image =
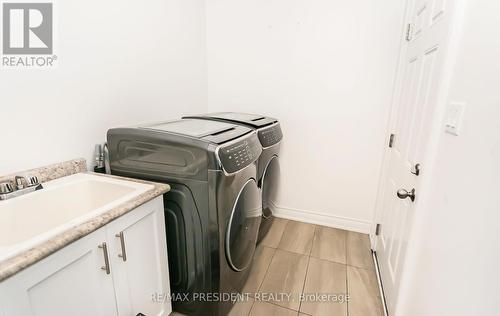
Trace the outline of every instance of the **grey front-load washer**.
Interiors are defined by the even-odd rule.
[[[263,218],[260,228],[258,242],[263,239],[270,229],[274,219],[272,211],[273,207],[272,203],[276,201],[280,179],[280,166],[279,162],[280,144],[283,136],[280,124],[277,119],[264,116],[244,113],[223,112],[212,113],[201,115],[184,117],[185,119],[198,118],[216,121],[232,123],[248,127],[256,130],[263,150],[258,162],[257,177],[259,185],[261,189],[263,206]]]
[[[187,295],[188,300],[176,300],[172,302],[174,311],[189,315],[226,315],[232,306],[230,302],[209,302],[217,299],[200,296],[212,293],[235,293],[241,290],[247,278],[254,254],[262,212],[261,198],[256,179],[256,161],[262,151],[256,131],[246,127],[220,122],[191,119],[165,122],[126,128],[109,129],[107,136],[111,170],[113,174],[169,183],[172,189],[164,197],[171,289],[173,294]]]

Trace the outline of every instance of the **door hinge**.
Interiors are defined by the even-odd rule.
[[[406,33],[406,37],[405,38],[407,42],[408,40],[408,42],[412,40],[412,25],[413,24],[409,23],[407,25]]]
[[[394,144],[395,136],[395,134],[391,134],[390,137],[389,144],[389,148],[392,148]]]
[[[379,236],[381,228],[381,224],[377,224],[376,226],[375,233],[376,236]]]
[[[415,175],[418,176],[420,175],[421,168],[419,163],[417,163],[417,165],[416,163],[410,172]]]

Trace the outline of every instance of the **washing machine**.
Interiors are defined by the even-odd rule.
[[[280,144],[283,136],[279,121],[276,119],[260,115],[242,113],[224,112],[214,113],[183,117],[186,119],[196,118],[230,123],[248,127],[256,131],[263,150],[258,162],[257,175],[258,183],[261,190],[263,206],[263,217],[259,233],[258,242],[262,240],[270,230],[273,220],[273,202],[276,201],[280,179],[280,166],[279,162]]]
[[[262,151],[256,131],[250,128],[229,123],[194,119],[185,119],[109,130],[107,136],[109,151],[110,166],[112,174],[168,183],[172,190],[164,195],[167,241],[171,290],[175,299],[172,303],[174,311],[188,315],[227,315],[233,305],[221,293],[236,293],[242,290],[249,272],[256,246],[262,215],[262,203],[257,177],[257,160]]]

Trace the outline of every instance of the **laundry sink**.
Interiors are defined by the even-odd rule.
[[[48,182],[43,184],[43,189],[21,196],[0,202],[0,260],[14,255],[20,251],[27,249],[56,235],[105,212],[120,204],[145,192],[154,187],[150,185],[86,173],[80,173]]]

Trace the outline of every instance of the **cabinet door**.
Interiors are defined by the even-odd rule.
[[[139,313],[150,316],[155,315],[168,315],[171,311],[170,302],[163,299],[165,294],[170,292],[168,273],[165,226],[162,196],[141,206],[107,225],[107,232],[110,249],[111,263],[119,314],[123,316],[137,315]]]
[[[87,236],[73,243],[8,279],[0,284],[0,304],[5,315],[28,316],[57,316],[61,315],[84,316],[94,315],[105,316],[117,315],[116,302],[114,293],[112,275],[101,269],[105,264],[103,248],[98,248],[105,241],[106,235],[103,227]]]

